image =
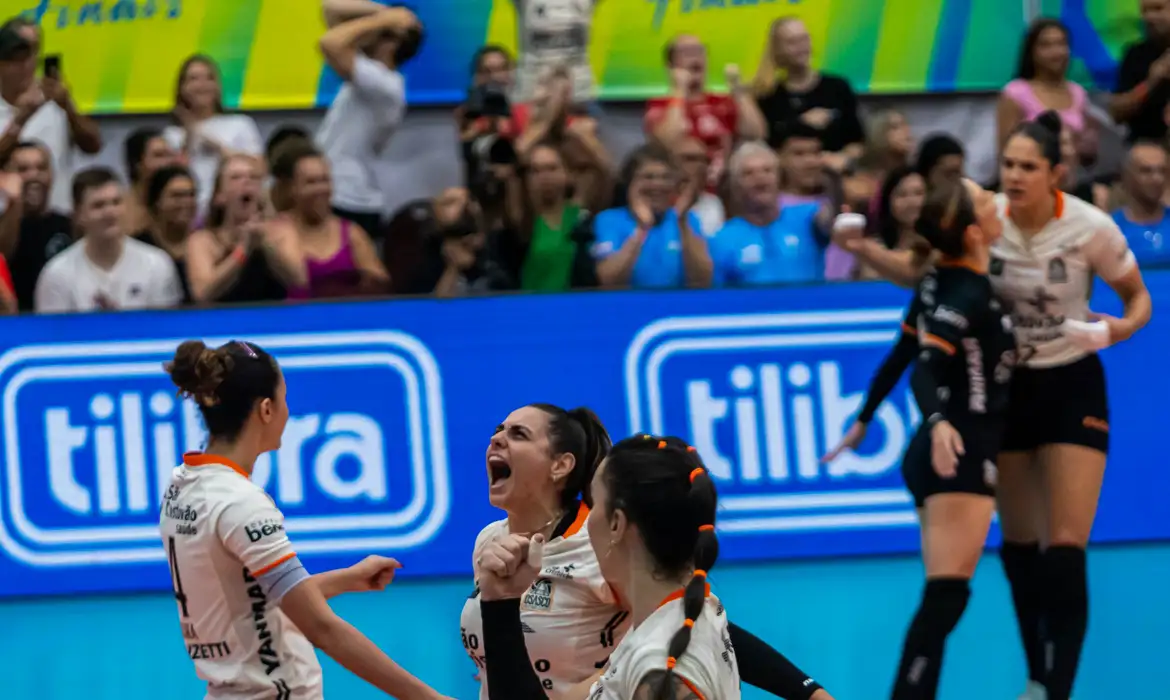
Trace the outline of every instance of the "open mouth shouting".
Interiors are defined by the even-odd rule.
[[[488,473],[491,493],[497,493],[505,488],[512,474],[512,470],[509,464],[502,456],[493,454],[487,457]]]

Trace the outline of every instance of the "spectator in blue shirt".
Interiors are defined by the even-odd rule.
[[[732,156],[729,167],[733,191],[741,206],[742,215],[728,222],[711,243],[716,283],[722,286],[761,286],[787,283],[820,281],[824,278],[823,239],[818,232],[825,229],[832,208],[818,203],[793,204],[783,207],[779,206],[779,163],[776,154],[761,142],[748,142],[739,147]]]
[[[649,288],[710,287],[712,280],[712,262],[698,217],[690,211],[698,195],[697,187],[686,182],[668,151],[656,145],[646,145],[631,154],[623,168],[622,179],[626,189],[627,206],[602,211],[594,219],[594,256],[597,261],[597,276],[601,286],[611,288]]]
[[[1167,178],[1167,153],[1161,145],[1151,142],[1139,142],[1130,147],[1123,176],[1124,200],[1127,204],[1113,213],[1113,218],[1125,236],[1139,262],[1157,264],[1170,262],[1170,217],[1162,200]]]

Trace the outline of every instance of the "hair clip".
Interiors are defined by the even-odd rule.
[[[253,359],[258,359],[258,356],[251,346],[247,343],[243,341],[232,341],[236,344],[241,347],[248,356]]]

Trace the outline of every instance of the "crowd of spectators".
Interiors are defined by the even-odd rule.
[[[412,11],[364,0],[323,0],[327,29],[318,49],[344,84],[316,133],[285,125],[264,142],[252,116],[224,110],[218,67],[210,57],[193,55],[178,68],[174,108],[153,127],[136,130],[124,142],[126,182],[106,167],[74,171],[74,154],[98,152],[103,138],[95,122],[77,110],[58,64],[43,60],[39,27],[17,17],[0,26],[0,312],[61,312],[409,294],[449,297],[503,290],[555,291],[596,288],[694,288],[869,279],[876,275],[829,241],[828,225],[840,211],[865,213],[871,234],[894,250],[916,246],[914,224],[929,184],[964,174],[965,146],[948,134],[913,127],[905,114],[891,108],[864,113],[847,79],[816,70],[809,32],[799,18],[778,17],[768,29],[763,59],[750,80],[735,65],[713,66],[700,36],[672,36],[662,52],[669,93],[646,102],[643,144],[617,164],[599,136],[606,124],[587,65],[588,14],[521,30],[518,59],[502,46],[483,46],[474,55],[468,99],[453,110],[455,141],[433,148],[461,148],[466,183],[409,205],[384,220],[385,196],[373,174],[408,109],[402,67],[416,57],[426,32]],[[1067,191],[1111,211],[1143,263],[1170,259],[1166,136],[1170,115],[1170,0],[1140,0],[1147,36],[1126,49],[1108,113],[1129,135],[1121,173],[1099,172],[1099,123],[1085,88],[1069,80],[1070,33],[1056,18],[1035,20],[1021,41],[1017,75],[1001,90],[997,110],[998,145],[1018,123],[1054,109],[1063,120]],[[728,91],[713,90],[708,76],[722,72]]]

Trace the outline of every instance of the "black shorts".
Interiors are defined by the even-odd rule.
[[[921,508],[929,496],[944,493],[966,493],[994,497],[997,476],[996,457],[1002,433],[1002,423],[972,422],[958,420],[951,424],[958,430],[963,441],[964,454],[959,456],[956,474],[953,478],[943,478],[934,470],[932,460],[932,443],[929,425],[923,424],[912,439],[903,460],[902,471],[904,481],[917,507]]]
[[[1062,444],[1078,445],[1107,453],[1109,444],[1109,412],[1104,369],[1100,359],[1095,353],[1071,364],[1044,369],[1019,368],[1013,373],[1006,429],[1002,446],[1002,451],[1030,451],[1045,445]]]

